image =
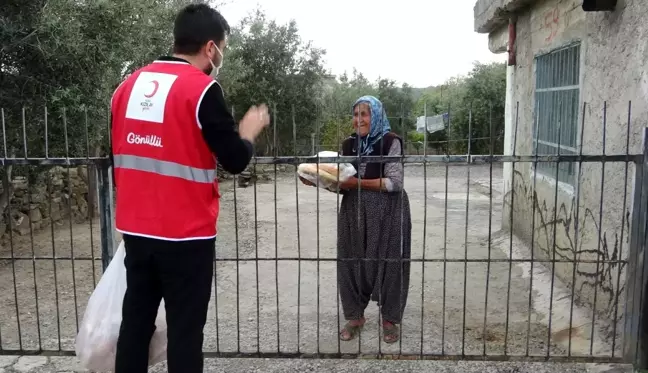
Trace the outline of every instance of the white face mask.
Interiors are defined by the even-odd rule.
[[[223,64],[223,60],[224,58],[222,53],[218,47],[214,44],[214,46],[219,54],[220,54],[220,61],[219,66],[215,66],[214,62],[210,59],[209,61],[213,68],[210,74],[211,78],[215,78],[218,76],[220,68],[222,68]]]

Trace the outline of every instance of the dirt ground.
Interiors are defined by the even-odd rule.
[[[501,205],[502,169],[495,167],[493,173],[493,200],[489,199],[489,166],[453,166],[446,175],[445,166],[427,166],[427,179],[422,166],[406,167],[405,187],[409,195],[412,212],[412,258],[435,261],[412,263],[409,295],[400,343],[386,345],[379,336],[378,308],[374,302],[369,305],[367,315],[369,322],[358,341],[342,342],[337,338],[339,327],[344,323],[338,298],[335,264],[337,195],[297,184],[292,173],[279,174],[277,182],[235,189],[231,180],[223,185],[214,293],[205,330],[205,351],[246,352],[357,353],[475,355],[545,355],[548,341],[547,314],[536,301],[538,289],[529,294],[529,277],[521,266],[507,263],[508,236],[501,232]],[[77,324],[81,321],[86,302],[101,274],[99,223],[95,221],[81,225],[63,225],[33,234],[35,238],[13,236],[12,245],[3,245],[0,252],[0,306],[0,343],[4,350],[73,350]],[[552,338],[550,355],[565,355],[567,346],[563,338]],[[39,259],[55,255],[59,260]],[[12,254],[20,260],[7,260]]]

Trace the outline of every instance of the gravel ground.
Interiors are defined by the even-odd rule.
[[[493,169],[493,206],[488,196],[489,166],[456,166],[449,169],[446,182],[446,167],[428,166],[425,178],[423,166],[407,167],[405,185],[411,201],[413,228],[412,257],[435,262],[412,262],[410,291],[400,344],[385,345],[379,335],[377,305],[370,303],[367,314],[369,321],[360,339],[350,342],[339,342],[337,331],[343,322],[337,295],[335,266],[336,194],[303,186],[296,187],[293,174],[279,174],[276,182],[234,189],[231,181],[223,185],[214,294],[205,333],[205,351],[256,353],[314,353],[387,354],[504,355],[546,355],[548,339],[548,310],[541,299],[543,292],[535,288],[529,293],[529,275],[523,266],[487,260],[507,260],[509,237],[501,232],[501,168]],[[2,245],[0,255],[27,258],[14,261],[0,259],[0,343],[4,350],[73,350],[77,323],[81,320],[86,302],[101,274],[101,263],[90,259],[100,257],[98,220],[91,225],[64,225],[34,234],[33,242],[29,237],[13,237],[13,245]],[[448,362],[283,361],[279,363],[248,359],[210,360],[210,371],[266,372],[323,371],[343,366],[350,371],[370,372],[382,366],[403,371],[452,371],[464,365]],[[553,325],[550,355],[565,355],[567,344]],[[515,368],[501,365],[502,372],[540,371],[531,365]],[[586,366],[564,366],[561,371],[585,372]],[[597,352],[605,355],[607,342],[596,340]],[[543,276],[542,265],[537,264],[532,277]],[[66,259],[30,259],[53,255],[53,245],[57,257]],[[589,345],[589,340],[583,340],[572,345]],[[411,370],[410,366],[429,367],[424,370]],[[516,240],[516,251],[525,250]],[[472,367],[454,371],[472,372]],[[461,262],[466,257],[477,262]]]
[[[470,373],[627,373],[633,371],[626,366],[582,364],[504,363],[431,361],[387,361],[345,360],[251,359],[206,359],[205,372],[214,373],[275,373],[308,372],[364,373],[383,372],[406,373],[449,373],[453,372]],[[74,358],[60,357],[11,357],[0,357],[0,373],[49,373],[53,372],[62,373],[83,372]],[[151,372],[159,373],[166,372],[166,367],[164,363],[152,368]]]

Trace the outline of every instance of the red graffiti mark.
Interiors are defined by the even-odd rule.
[[[545,39],[546,43],[552,41],[558,32],[560,17],[560,12],[558,8],[554,8],[544,13],[544,23],[543,27],[547,29],[548,33]]]
[[[145,97],[148,98],[152,98],[157,92],[159,88],[159,83],[155,80],[154,80],[150,82],[153,83],[153,90],[152,92],[148,94],[144,94]]]

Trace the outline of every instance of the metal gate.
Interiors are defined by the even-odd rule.
[[[411,257],[398,260],[401,275],[409,267],[409,294],[397,343],[387,345],[381,338],[381,316],[377,304],[371,301],[365,312],[368,321],[358,339],[343,343],[337,334],[344,323],[336,265],[350,260],[360,267],[383,258],[339,259],[336,250],[341,194],[301,185],[294,170],[300,162],[353,162],[360,157],[315,158],[298,153],[296,121],[292,117],[294,153],[254,158],[249,170],[236,177],[221,175],[222,201],[213,294],[205,336],[206,357],[296,357],[335,358],[360,357],[422,359],[629,362],[644,366],[643,323],[648,199],[648,148],[645,129],[642,151],[631,154],[631,122],[622,125],[626,147],[616,154],[606,154],[605,134],[598,154],[583,154],[584,119],[581,126],[579,148],[551,155],[537,154],[540,142],[518,137],[518,121],[514,123],[512,154],[494,155],[495,132],[479,140],[491,143],[489,155],[475,155],[470,151],[476,140],[468,129],[467,154],[457,154],[427,155],[427,144],[420,155],[364,157],[360,161],[401,164],[412,216]],[[0,354],[74,355],[74,338],[88,299],[119,239],[114,230],[110,161],[104,156],[93,156],[86,123],[86,155],[70,154],[67,119],[62,115],[64,151],[56,155],[49,151],[51,124],[44,118],[44,149],[29,151],[24,110],[21,123],[8,125],[3,111],[2,193],[3,217],[0,233],[4,233],[0,255]],[[559,176],[573,171],[576,182],[568,186]],[[274,141],[276,146],[277,122],[274,118]],[[392,218],[403,219],[403,209]]]

